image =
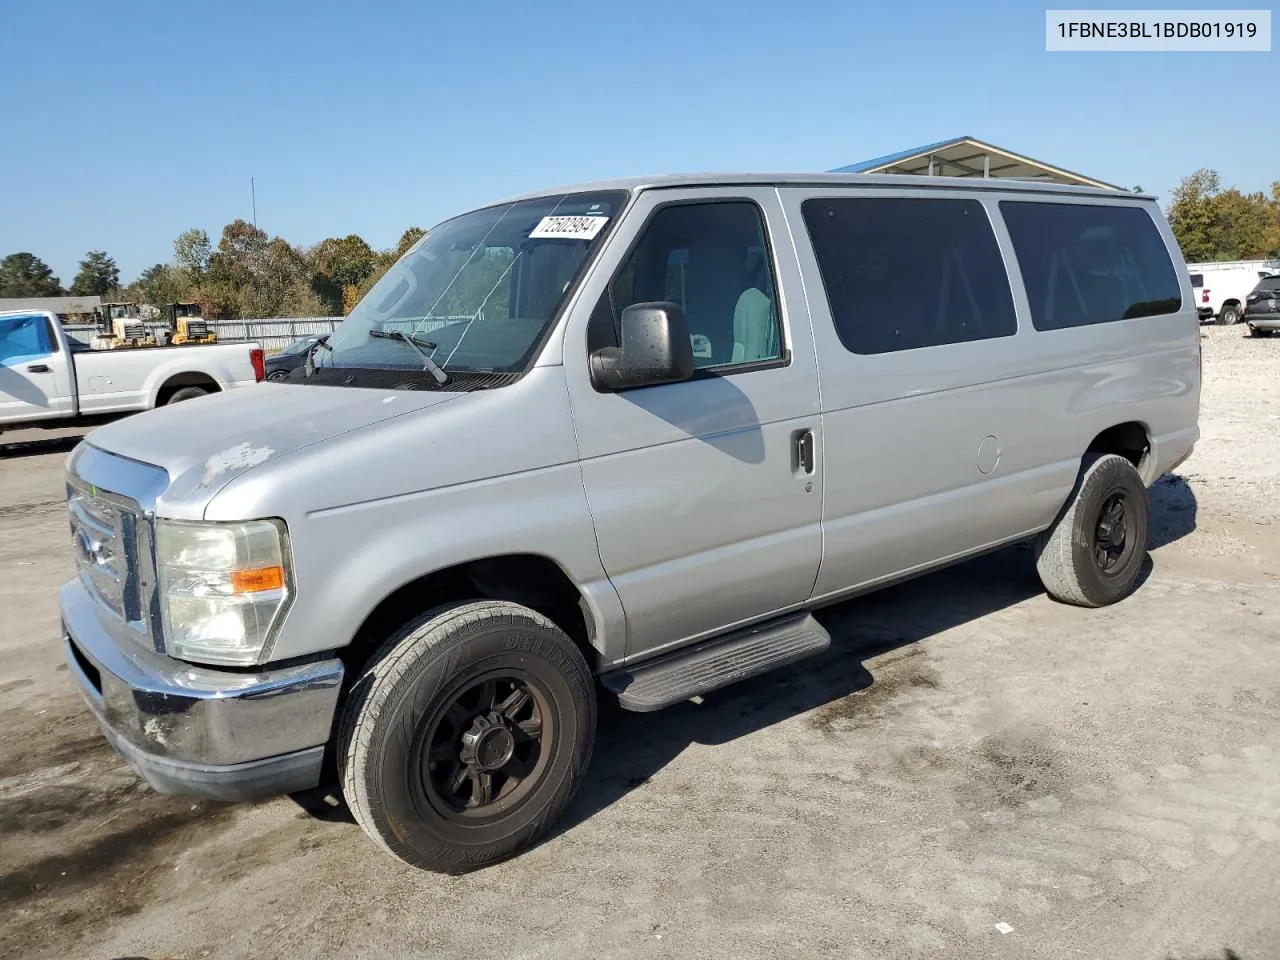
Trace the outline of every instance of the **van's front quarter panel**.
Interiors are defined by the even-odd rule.
[[[561,367],[538,367],[510,387],[474,393],[302,449],[256,468],[228,484],[207,507],[206,519],[276,516],[285,520],[289,531],[296,597],[269,654],[273,662],[348,645],[367,616],[394,590],[427,574],[471,560],[503,555],[534,554],[553,560],[585,595],[595,621],[593,634],[604,660],[620,657],[625,633],[616,597],[601,568],[583,489]],[[387,404],[395,403],[395,391],[385,391]]]

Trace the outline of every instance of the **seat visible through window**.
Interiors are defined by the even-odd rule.
[[[780,355],[768,267],[762,250],[753,250],[748,253],[749,284],[739,297],[734,311],[732,363],[749,363],[776,358]]]
[[[716,368],[778,359],[782,356],[780,330],[773,275],[764,240],[763,225],[758,207],[747,201],[674,205],[657,211],[610,289],[615,329],[624,308],[635,303],[667,300],[678,304],[686,314],[697,368]]]

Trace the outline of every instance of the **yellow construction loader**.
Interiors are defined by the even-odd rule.
[[[95,311],[99,331],[90,344],[93,350],[158,346],[156,339],[149,334],[142,318],[139,304],[135,302],[114,302],[101,304]]]
[[[169,329],[167,335],[167,342],[172,345],[197,344],[212,344],[218,342],[216,333],[202,316],[200,304],[192,302],[169,304]]]

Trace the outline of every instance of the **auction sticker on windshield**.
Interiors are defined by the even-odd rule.
[[[594,239],[610,218],[603,216],[561,216],[545,216],[529,235],[530,239],[552,238],[563,239],[577,239],[590,240]]]

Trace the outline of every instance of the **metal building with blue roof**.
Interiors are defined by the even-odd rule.
[[[827,172],[905,174],[966,177],[998,177],[1037,180],[1118,190],[1124,188],[1030,158],[966,135],[836,168]]]

